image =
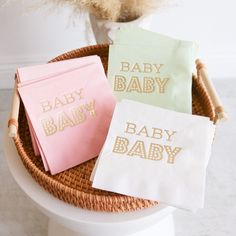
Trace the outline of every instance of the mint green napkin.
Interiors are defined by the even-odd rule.
[[[191,92],[193,67],[196,56],[197,46],[195,43],[186,41],[178,40],[133,26],[121,28],[117,33],[115,37],[114,44],[109,47],[109,55],[108,78],[115,95],[118,101],[124,98],[141,102],[181,112],[191,113],[192,109],[192,97]]]

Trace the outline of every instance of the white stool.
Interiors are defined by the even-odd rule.
[[[19,157],[13,141],[7,136],[7,132],[5,132],[4,139],[4,149],[10,171],[18,184],[21,188],[33,201],[35,203],[39,210],[46,214],[49,218],[48,236],[105,236],[109,235],[116,236],[128,235],[137,236],[174,236],[174,227],[172,215],[175,208],[162,204],[146,209],[134,212],[120,213],[113,213],[95,212],[78,208],[63,202],[51,195],[38,185],[25,168]]]

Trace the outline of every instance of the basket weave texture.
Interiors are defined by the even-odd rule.
[[[35,180],[47,191],[64,202],[83,208],[96,211],[117,212],[123,212],[136,210],[150,207],[157,204],[157,202],[131,197],[93,188],[89,179],[97,158],[94,158],[80,165],[53,176],[44,171],[43,163],[40,157],[35,156],[32,145],[27,121],[23,105],[21,102],[18,121],[18,133],[14,141],[20,157],[25,167]],[[201,81],[197,76],[193,75],[192,94],[192,102],[193,114],[195,114],[209,117],[213,122],[215,115],[213,105]],[[95,45],[71,51],[55,58],[49,62],[53,62],[91,55],[100,55],[105,71],[107,71],[109,45]],[[79,156],[79,153],[74,154]]]

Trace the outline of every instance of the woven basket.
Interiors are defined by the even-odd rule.
[[[25,114],[24,108],[22,103],[20,103],[20,107],[18,121],[18,131],[17,135],[14,139],[15,144],[19,154],[27,170],[32,176],[44,189],[58,198],[70,204],[83,208],[96,211],[119,212],[132,211],[149,207],[158,204],[157,202],[126,196],[92,188],[89,178],[96,161],[96,158],[95,158],[75,167],[53,176],[46,172],[45,172],[41,158],[35,156],[32,145],[27,120]],[[198,77],[193,75],[192,94],[192,101],[193,114],[196,114],[209,117],[213,121],[215,121],[215,111],[207,91]],[[101,57],[105,71],[107,71],[108,55],[108,45],[96,45],[75,50],[61,55],[50,61],[53,62],[91,55],[98,55]]]

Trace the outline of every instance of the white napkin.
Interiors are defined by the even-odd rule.
[[[215,127],[209,118],[200,116],[181,113],[128,100],[123,100],[116,105],[108,135],[93,172],[91,176],[93,183],[93,187],[118,193],[132,196],[166,203],[173,206],[194,211],[204,206],[204,197],[206,169],[209,160]]]

